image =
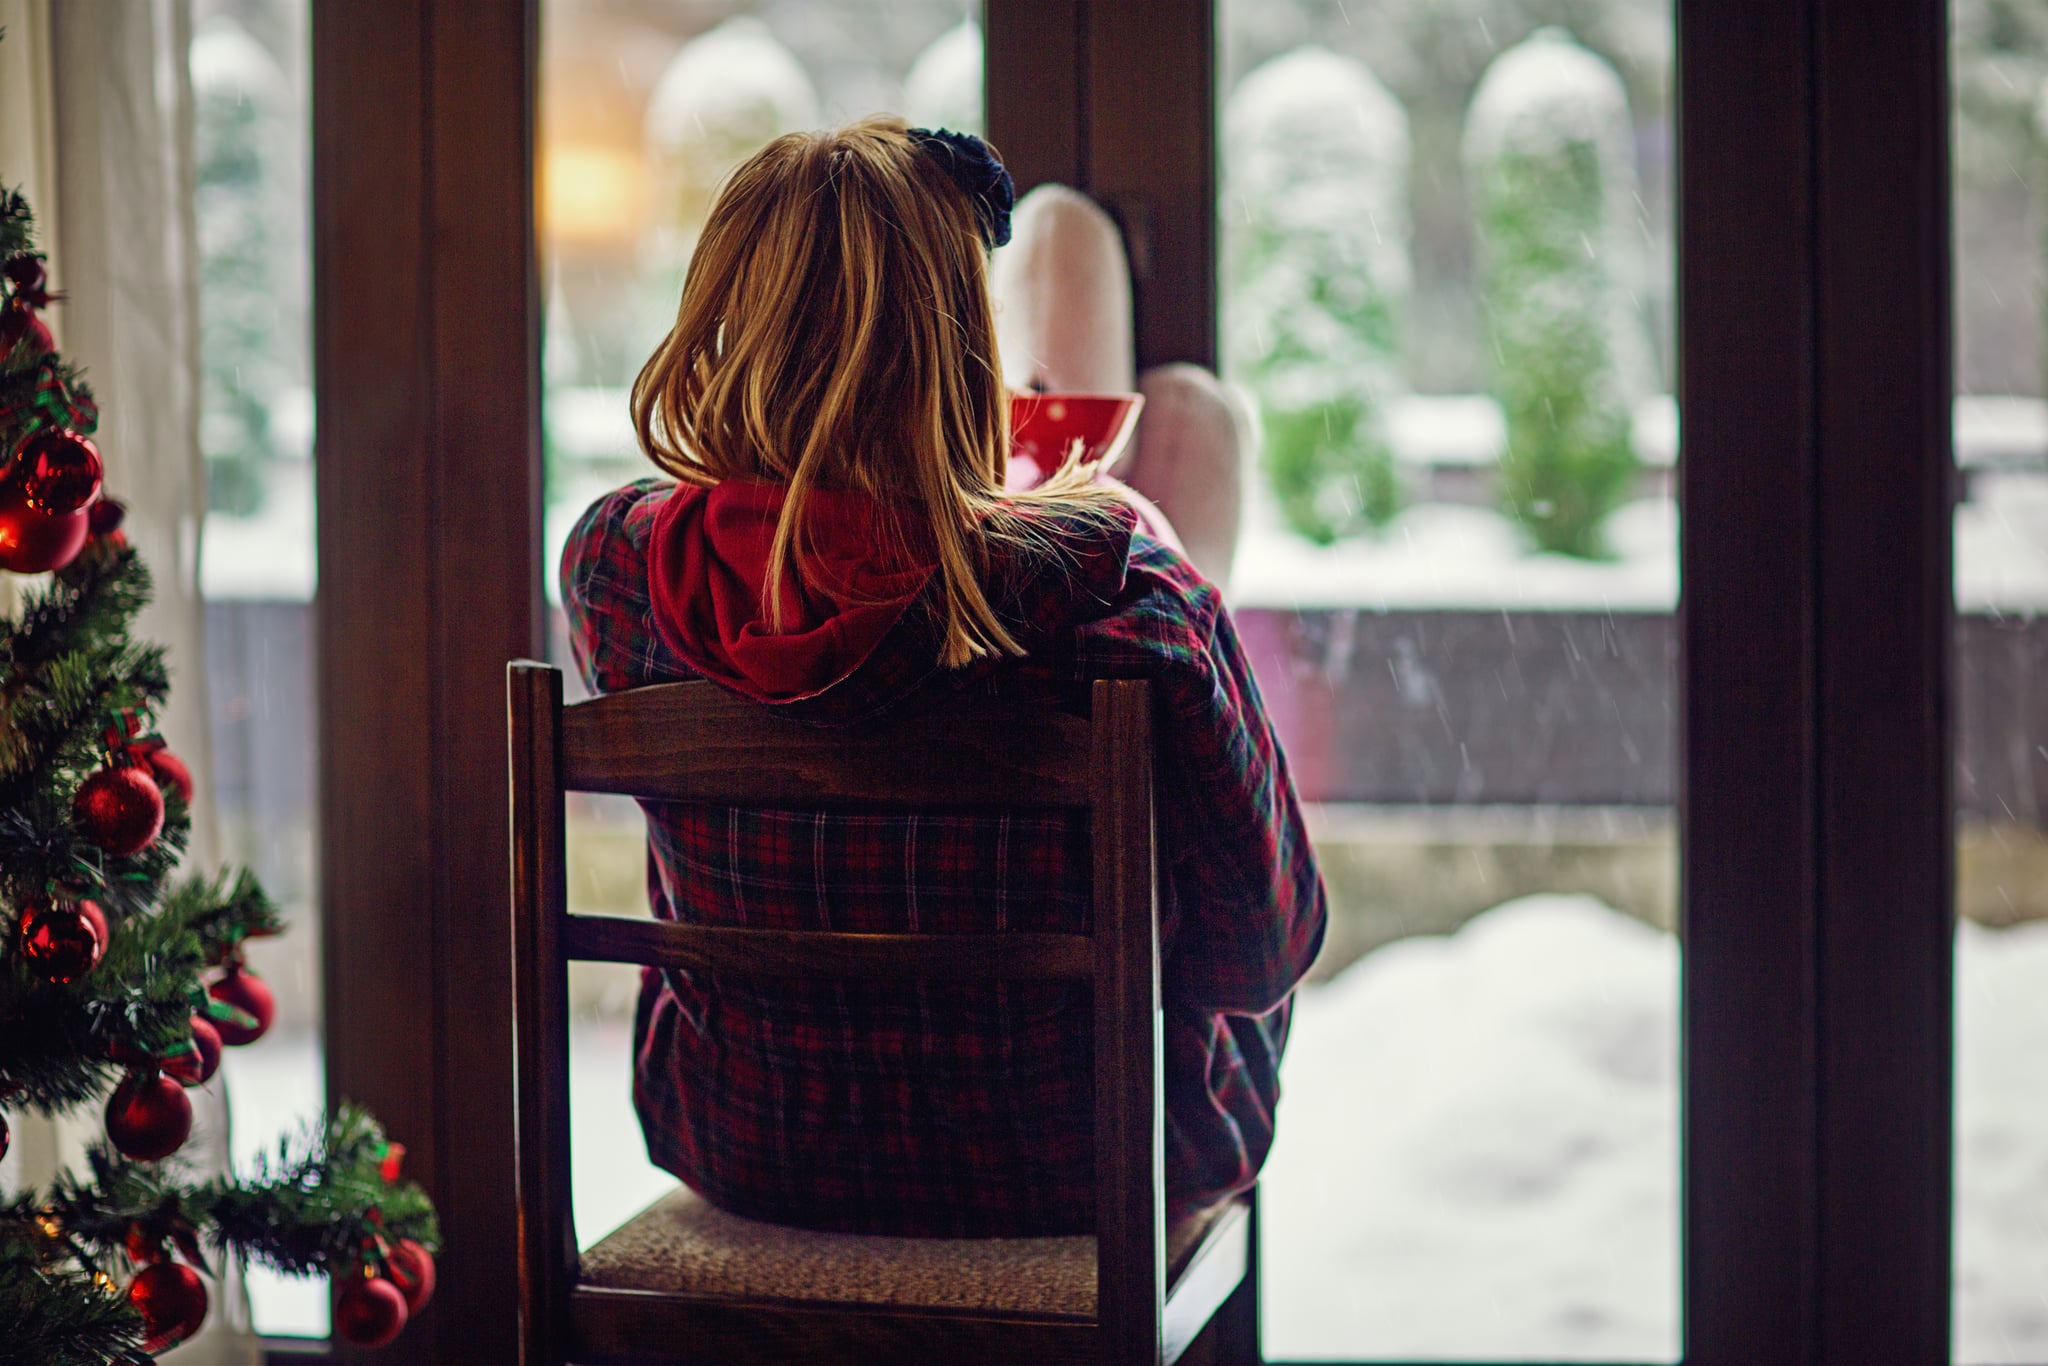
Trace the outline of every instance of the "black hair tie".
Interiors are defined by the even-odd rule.
[[[976,209],[985,243],[992,249],[1007,244],[1011,239],[1011,216],[1016,194],[1010,175],[989,145],[978,136],[944,129],[932,130],[912,127],[906,130],[922,150],[938,161],[958,187],[966,194]]]

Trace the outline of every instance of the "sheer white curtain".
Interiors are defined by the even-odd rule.
[[[206,491],[198,434],[200,359],[197,343],[197,263],[193,217],[189,0],[0,0],[0,176],[31,193],[66,301],[51,311],[64,353],[85,367],[103,412],[97,440],[105,457],[108,489],[129,506],[126,528],[156,576],[156,600],[137,626],[141,635],[167,646],[174,688],[161,725],[170,745],[192,768],[196,789],[189,868],[214,867],[219,847],[212,803],[199,552]],[[165,1360],[233,1366],[261,1361],[238,1276],[228,1273],[212,1285],[213,1313],[202,1335]],[[99,1132],[98,1115],[81,1114],[58,1126],[17,1122],[18,1180],[40,1181]],[[227,1162],[229,1121],[222,1078],[195,1093],[195,1137],[183,1152],[196,1166],[217,1170]]]

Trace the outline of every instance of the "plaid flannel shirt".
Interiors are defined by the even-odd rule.
[[[738,980],[733,974],[646,971],[636,1019],[635,1102],[653,1159],[713,1202],[744,1215],[811,1228],[926,1236],[1021,1236],[1088,1231],[1093,1221],[1092,1017],[1085,984],[877,984]],[[957,688],[1040,689],[1078,700],[1093,677],[1151,677],[1157,688],[1168,1217],[1249,1187],[1270,1147],[1291,992],[1321,946],[1326,904],[1286,765],[1219,594],[1181,555],[1125,523],[1087,558],[1044,552],[991,582],[991,601],[1031,648],[1030,658],[956,671],[938,669],[936,617],[916,605],[853,675],[787,712],[817,724],[851,724]],[[1054,811],[869,815],[645,802],[650,838],[648,890],[655,916],[719,925],[874,932],[1085,931],[1090,881],[1084,818]],[[581,517],[566,546],[561,575],[574,655],[587,685],[598,694],[694,676],[657,634],[646,567],[650,520],[673,486],[647,479],[603,497]]]

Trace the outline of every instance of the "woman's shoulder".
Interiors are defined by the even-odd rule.
[[[670,676],[681,666],[667,658],[654,624],[647,566],[649,536],[655,515],[678,488],[670,480],[647,477],[601,495],[577,518],[566,541],[560,563],[561,594],[572,650],[587,685],[597,692],[609,692]]]
[[[1220,592],[1179,549],[1141,529],[1133,534],[1122,585],[1109,609],[1080,628],[1083,664],[1092,671],[1112,675],[1136,669],[1152,673],[1162,666],[1203,667],[1225,612]]]
[[[565,546],[562,564],[565,578],[572,562],[596,557],[610,543],[625,542],[644,550],[654,513],[679,487],[670,479],[646,476],[600,495],[576,518]]]

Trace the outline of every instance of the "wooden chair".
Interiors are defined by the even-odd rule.
[[[522,1360],[529,1366],[573,1361],[1056,1363],[1256,1362],[1250,1201],[1233,1202],[1211,1219],[1170,1233],[1163,1225],[1161,1038],[1149,683],[1097,681],[1088,719],[981,696],[902,721],[843,733],[804,728],[704,683],[659,685],[563,707],[560,671],[518,662],[509,667]],[[1095,1239],[875,1239],[780,1228],[726,1215],[681,1188],[579,1258],[570,1205],[567,961],[615,961],[742,974],[843,979],[1077,979],[1093,983],[1098,1229]],[[752,930],[566,913],[563,794],[568,789],[648,798],[807,809],[1071,808],[1088,811],[1093,865],[1092,933],[862,934]]]

